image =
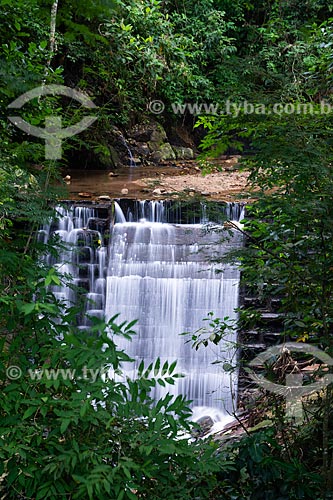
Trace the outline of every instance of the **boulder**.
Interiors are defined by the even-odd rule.
[[[156,151],[150,154],[149,158],[153,163],[160,163],[158,162],[162,161],[162,155],[160,151]]]
[[[100,148],[95,148],[95,153],[97,157],[99,162],[103,167],[110,168],[116,168],[120,166],[122,162],[118,153],[114,146],[110,144],[106,145],[105,144],[101,144]]]
[[[199,429],[197,429],[193,431],[193,436],[196,437],[201,437],[208,433],[212,427],[213,427],[214,423],[211,417],[207,415],[200,418],[196,423],[199,425]]]
[[[108,147],[110,154],[111,166],[116,168],[121,165],[121,162],[119,154],[113,146],[109,145]]]
[[[150,141],[160,143],[162,143],[167,140],[167,136],[165,131],[162,125],[154,121],[150,121],[144,124],[138,124],[134,126],[131,130],[129,130],[127,134],[129,138],[137,142],[146,143]]]
[[[167,141],[167,135],[164,129],[161,124],[157,123],[156,123],[151,135],[150,140],[152,142],[162,143],[166,141]]]
[[[172,146],[174,152],[177,160],[189,160],[194,158],[194,152],[192,148],[186,147],[176,146]]]
[[[175,154],[170,144],[169,143],[165,143],[161,145],[160,144],[159,148],[154,151],[150,156],[150,160],[156,163],[167,160],[174,160],[176,159]]]

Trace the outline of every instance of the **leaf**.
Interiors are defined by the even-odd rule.
[[[80,417],[83,418],[87,412],[88,408],[89,404],[90,405],[89,401],[85,401],[81,407],[80,410]]]
[[[141,360],[138,370],[138,376],[141,377],[144,369],[144,362],[145,361]]]
[[[61,434],[65,433],[65,432],[70,424],[71,422],[71,420],[69,419],[64,419],[61,423],[60,428],[60,432]]]
[[[127,467],[123,466],[122,467],[122,468],[126,477],[130,480],[132,479],[130,472]]]
[[[138,321],[137,319],[134,320],[128,323],[126,327],[125,328],[125,332],[129,331]]]
[[[177,364],[177,360],[176,360],[170,364],[169,369],[169,374],[171,375],[175,369]]]
[[[154,372],[154,373],[155,378],[158,374],[160,369],[160,358],[157,358],[156,363],[155,361]]]
[[[23,415],[23,420],[27,419],[28,418],[37,411],[35,407],[31,407],[27,409]]]
[[[25,315],[29,315],[30,314],[35,310],[36,306],[36,304],[34,303],[29,303],[22,305],[20,308],[22,312],[24,312]]]

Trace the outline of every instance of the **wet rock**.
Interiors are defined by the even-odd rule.
[[[70,181],[71,180],[71,176],[70,175],[66,175],[63,179],[65,181]]]
[[[111,145],[108,146],[110,157],[110,165],[116,168],[121,165],[121,160],[119,155],[116,149]]]
[[[91,198],[92,196],[92,194],[85,192],[82,192],[78,193],[78,196],[84,198]]]
[[[123,195],[127,195],[129,191],[127,188],[123,188],[121,191],[122,196]]]
[[[112,200],[111,199],[110,196],[106,195],[102,195],[98,197],[99,200],[108,201]]]
[[[133,142],[131,142],[131,146],[132,152],[134,156],[140,157],[141,161],[148,157],[150,153],[150,151],[149,147],[147,143]]]
[[[203,196],[211,196],[212,193],[211,193],[207,191],[202,191],[201,194]]]
[[[215,424],[210,416],[202,416],[197,422],[198,426],[199,424],[199,429],[195,429],[192,434],[196,437],[201,437],[208,433],[213,426]]]
[[[109,172],[108,175],[110,177],[117,177],[120,175],[117,173],[113,172]]]

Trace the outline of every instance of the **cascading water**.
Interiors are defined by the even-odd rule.
[[[110,241],[107,249],[103,244],[102,228],[95,209],[80,207],[61,208],[58,226],[44,229],[45,239],[52,232],[73,246],[61,255],[57,266],[73,275],[74,282],[87,290],[87,314],[109,319],[117,313],[120,321],[138,319],[135,329],[137,334],[131,342],[121,338],[116,341],[136,362],[130,366],[132,371],[137,369],[142,358],[147,366],[159,357],[161,362],[177,360],[177,371],[186,375],[173,386],[157,387],[155,391],[156,399],[166,392],[174,394],[182,393],[193,401],[194,412],[197,416],[210,414],[206,407],[213,409],[213,420],[221,419],[233,410],[232,393],[236,390],[237,382],[235,373],[231,376],[223,371],[222,364],[211,364],[218,359],[228,362],[235,352],[228,343],[234,341],[234,333],[228,333],[221,350],[221,345],[193,350],[189,337],[181,336],[183,332],[193,332],[205,326],[203,320],[211,310],[216,317],[233,319],[238,302],[239,271],[235,266],[217,264],[211,261],[242,243],[239,234],[230,234],[219,226],[213,230],[204,224],[209,219],[204,206],[201,207],[201,221],[193,215],[194,224],[170,223],[171,219],[177,220],[188,219],[189,215],[169,202],[133,202],[131,207],[114,203],[113,221],[110,225]],[[242,208],[236,204],[228,204],[225,210],[227,219],[238,220],[243,217]],[[68,300],[76,301],[71,291],[57,287],[55,292]],[[88,327],[90,321],[84,318],[80,327]]]
[[[102,232],[104,224],[96,216],[96,211],[88,207],[56,207],[57,219],[39,231],[39,237],[45,243],[52,237],[58,239],[61,245],[58,257],[47,255],[47,264],[56,267],[61,274],[71,276],[74,285],[85,291],[86,299],[85,313],[79,318],[80,328],[88,327],[89,321],[87,315],[103,318],[105,306],[105,281],[107,249],[104,245]],[[66,286],[62,287],[53,286],[52,290],[55,296],[69,305],[77,304],[78,292]]]
[[[129,164],[129,165],[131,168],[136,167],[136,163],[133,156],[132,152],[126,140],[122,134],[119,134],[119,138],[121,142],[126,149],[128,154]]]

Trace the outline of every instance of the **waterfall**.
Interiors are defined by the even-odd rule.
[[[41,231],[41,237],[47,239],[52,233],[71,246],[59,256],[58,262],[48,261],[73,276],[74,282],[86,290],[88,301],[86,308],[88,314],[108,319],[119,313],[119,321],[138,319],[135,329],[137,333],[131,342],[120,337],[115,340],[135,361],[128,369],[127,375],[133,375],[143,358],[146,366],[160,357],[162,363],[177,360],[177,371],[185,374],[176,383],[165,388],[157,385],[154,396],[158,398],[166,392],[186,395],[193,403],[194,413],[208,415],[207,407],[219,415],[215,420],[223,418],[233,411],[232,392],[236,392],[237,374],[226,373],[223,369],[223,362],[230,362],[236,351],[229,343],[235,342],[235,333],[229,332],[222,345],[203,347],[196,351],[191,347],[190,336],[182,336],[183,331],[193,333],[208,324],[202,320],[212,311],[216,317],[235,319],[235,309],[238,305],[239,270],[234,266],[214,263],[215,257],[222,257],[232,248],[241,245],[241,235],[223,229],[221,225],[215,225],[211,230],[207,224],[209,212],[204,204],[199,207],[200,216],[191,209],[191,213],[171,202],[152,201],[132,202],[123,200],[114,203],[113,221],[108,228],[110,232],[108,248],[103,243],[103,228],[97,209],[81,207],[58,208],[59,220]],[[218,205],[219,218],[225,217],[236,220],[243,218],[243,207],[238,204]],[[75,302],[76,298],[70,290],[54,287],[54,291],[67,300]],[[82,317],[80,327],[89,328],[89,319]],[[190,218],[194,223],[179,223]],[[221,363],[211,364],[218,359]]]
[[[103,223],[97,216],[95,209],[88,207],[60,207],[56,207],[57,218],[39,231],[39,239],[45,243],[52,237],[61,243],[60,251],[57,257],[51,254],[46,256],[47,264],[56,268],[62,275],[71,275],[73,284],[84,291],[87,299],[84,313],[78,319],[81,328],[89,328],[89,315],[103,318],[105,306],[105,277],[107,249],[103,241]],[[51,289],[55,296],[69,306],[76,304],[81,294],[69,287],[52,285]]]
[[[132,169],[132,167],[136,167],[136,163],[133,156],[132,152],[124,136],[121,133],[118,135],[121,142],[126,149],[128,154],[129,161],[129,165]]]

